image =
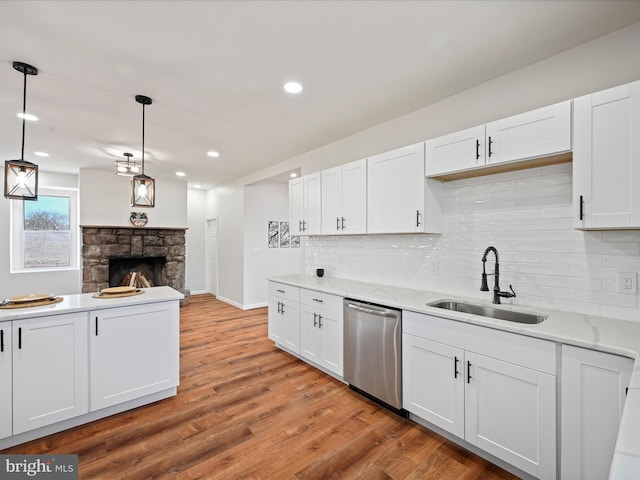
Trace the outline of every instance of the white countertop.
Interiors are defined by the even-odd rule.
[[[312,289],[401,309],[413,311],[516,333],[629,357],[636,360],[623,413],[610,474],[610,479],[640,479],[640,360],[640,322],[634,322],[546,309],[512,306],[505,304],[498,307],[510,310],[537,313],[548,317],[542,324],[529,325],[494,319],[431,307],[426,304],[442,299],[451,299],[495,307],[491,303],[491,292],[487,293],[486,301],[464,298],[446,294],[329,277],[320,278],[306,275],[284,275],[268,279],[293,286]]]
[[[183,299],[184,295],[178,291],[168,286],[159,286],[161,287],[144,288],[142,294],[128,297],[107,298],[103,297],[99,298],[94,298],[92,293],[57,296],[63,298],[62,302],[44,306],[10,309],[0,309],[0,322],[4,321],[15,320],[83,311],[89,311],[109,308],[160,302],[164,301],[179,300]]]

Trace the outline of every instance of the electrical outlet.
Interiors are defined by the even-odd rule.
[[[618,272],[618,289],[619,293],[633,294],[637,294],[637,272]]]

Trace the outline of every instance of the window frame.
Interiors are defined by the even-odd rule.
[[[80,270],[80,260],[79,231],[78,188],[54,187],[39,187],[37,196],[50,196],[65,197],[69,199],[69,205],[70,257],[70,266],[58,266],[29,268],[24,266],[24,200],[12,200],[10,212],[10,274]]]

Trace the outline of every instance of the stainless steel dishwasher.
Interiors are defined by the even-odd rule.
[[[344,305],[345,330],[344,335],[344,378],[354,390],[393,409],[400,414],[406,416],[406,411],[402,410],[401,355],[401,310],[345,298]]]

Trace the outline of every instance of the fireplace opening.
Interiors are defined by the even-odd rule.
[[[166,285],[165,270],[166,257],[141,257],[137,258],[109,258],[109,287],[119,286],[124,278],[133,273],[142,274],[152,282],[154,286],[159,286]]]

